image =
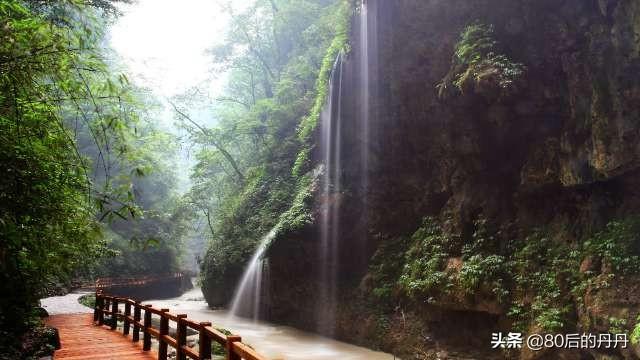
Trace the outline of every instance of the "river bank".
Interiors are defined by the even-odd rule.
[[[241,336],[244,342],[252,346],[255,350],[271,359],[302,360],[325,360],[332,359],[355,360],[387,360],[398,359],[391,354],[374,351],[289,327],[233,316],[226,310],[213,310],[209,308],[202,294],[201,289],[197,287],[180,296],[172,299],[146,301],[147,304],[152,304],[156,307],[169,308],[172,312],[183,313],[198,321],[210,321],[217,327],[223,328]]]

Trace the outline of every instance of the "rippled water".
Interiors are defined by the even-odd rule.
[[[159,308],[169,308],[172,313],[182,313],[187,314],[189,318],[199,322],[210,321],[217,327],[221,327],[241,336],[244,342],[256,349],[259,353],[272,359],[301,360],[331,359],[354,360],[363,360],[394,359],[393,355],[374,351],[292,328],[249,319],[230,316],[227,310],[213,310],[209,309],[198,287],[177,298],[165,300],[152,300],[145,302]]]

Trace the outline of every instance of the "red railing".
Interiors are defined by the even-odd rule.
[[[175,273],[161,276],[147,276],[129,277],[107,278],[100,278],[96,280],[95,285],[97,290],[103,289],[111,287],[122,286],[141,286],[160,281],[167,280],[183,278],[185,275],[182,273]]]
[[[266,358],[260,355],[247,345],[241,342],[241,336],[227,335],[215,328],[208,322],[197,322],[187,319],[187,314],[173,314],[167,309],[157,309],[150,305],[143,305],[138,301],[127,298],[123,298],[106,295],[101,290],[97,290],[94,314],[94,321],[99,325],[105,325],[105,315],[111,316],[108,325],[112,330],[116,330],[118,320],[123,321],[123,335],[128,336],[133,326],[132,342],[140,342],[140,332],[143,332],[143,351],[151,351],[152,337],[158,341],[158,360],[166,360],[168,356],[168,347],[170,346],[176,350],[178,360],[185,360],[189,358],[197,360],[205,360],[212,359],[212,342],[216,342],[221,345],[224,350],[226,360],[266,360]],[[197,351],[187,345],[187,334],[189,328],[199,334],[199,343]],[[169,335],[170,322],[175,322],[177,331],[175,338]],[[159,328],[154,328],[152,322],[152,315],[158,315],[160,319]],[[121,304],[125,308],[123,313],[120,308]]]

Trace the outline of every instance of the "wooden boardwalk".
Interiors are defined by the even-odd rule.
[[[142,352],[142,342],[138,343],[133,343],[130,337],[124,335],[120,332],[110,330],[105,326],[99,326],[93,325],[93,314],[66,314],[64,315],[52,315],[46,320],[47,324],[58,329],[61,342],[61,349],[55,352],[55,359],[66,359],[73,360],[88,359],[97,359],[101,360],[114,359],[130,360],[145,359],[157,359],[157,354],[151,351],[147,352]]]
[[[100,289],[96,293],[96,302],[93,314],[74,314],[52,315],[46,321],[48,325],[57,328],[60,336],[61,348],[55,352],[55,359],[89,360],[94,359],[102,360],[113,359],[131,360],[136,359],[148,359],[169,360],[169,347],[175,350],[175,354],[178,360],[211,360],[214,341],[224,350],[226,360],[267,360],[248,345],[244,344],[240,336],[229,334],[212,326],[211,322],[197,322],[187,319],[187,314],[175,314],[166,309],[158,309],[149,304],[144,305],[132,299],[106,295]],[[199,338],[187,340],[190,332]],[[154,338],[157,351],[152,351]],[[174,333],[169,331],[174,328],[176,329]],[[118,323],[122,324],[121,328],[117,327]],[[176,327],[170,327],[173,322]],[[153,323],[157,319],[159,324]]]

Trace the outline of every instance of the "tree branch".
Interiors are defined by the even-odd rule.
[[[216,141],[214,136],[209,129],[205,128],[193,120],[186,114],[178,109],[176,105],[170,101],[169,102],[177,113],[182,117],[188,121],[197,128],[208,138],[210,143],[219,151],[222,153],[225,158],[229,163],[237,175],[240,181],[244,183],[245,179],[244,175],[240,169],[237,163],[230,153],[225,149]]]
[[[250,105],[245,102],[241,101],[241,100],[229,97],[219,97],[215,99],[217,100],[215,101],[222,102],[230,102],[242,105],[248,110],[250,110]]]

